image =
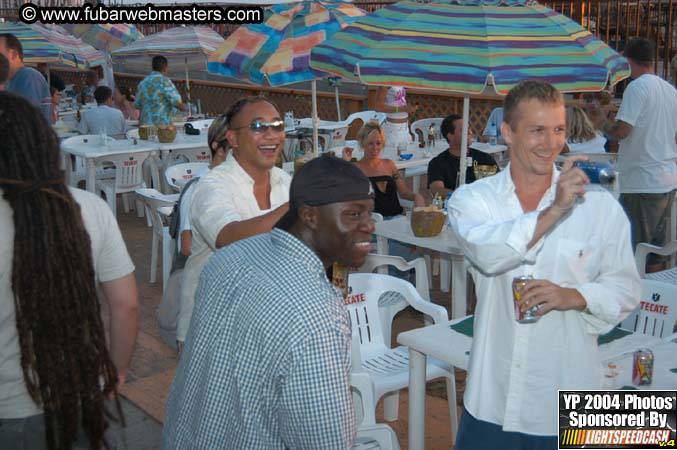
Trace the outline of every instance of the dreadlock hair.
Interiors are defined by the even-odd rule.
[[[91,448],[109,447],[103,433],[114,416],[105,407],[105,400],[110,394],[114,395],[118,417],[122,420],[122,414],[116,390],[117,373],[107,349],[97,296],[89,235],[84,227],[79,206],[64,183],[63,173],[59,168],[59,146],[57,136],[37,108],[24,99],[8,92],[0,92],[0,191],[13,210],[13,220],[15,229],[11,279],[24,382],[33,401],[43,408],[47,445],[50,450],[70,448],[78,437],[80,425],[86,434]]]

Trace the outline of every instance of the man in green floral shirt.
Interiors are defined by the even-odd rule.
[[[140,125],[151,125],[158,126],[171,124],[171,118],[173,107],[184,112],[185,108],[180,95],[173,83],[167,76],[168,70],[168,60],[163,56],[155,56],[152,61],[152,66],[153,72],[141,81],[138,87],[136,100],[134,104],[140,111]]]

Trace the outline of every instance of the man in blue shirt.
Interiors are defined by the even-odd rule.
[[[290,208],[271,232],[235,242],[217,251],[202,271],[187,339],[168,400],[163,442],[164,449],[305,449],[342,450],[352,448],[356,427],[349,382],[351,329],[343,297],[327,278],[326,269],[335,262],[354,267],[362,264],[371,247],[373,199],[370,181],[354,164],[326,155],[308,162],[294,177],[290,189]]]
[[[23,50],[21,42],[12,34],[0,34],[0,54],[6,57],[9,63],[9,77],[5,87],[7,91],[15,93],[26,98],[34,105],[40,108],[42,113],[49,123],[52,123],[51,116],[51,95],[47,82],[40,72],[32,68],[25,66],[23,60]]]

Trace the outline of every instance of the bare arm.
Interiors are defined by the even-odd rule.
[[[390,164],[390,169],[392,172],[392,176],[396,183],[397,188],[399,195],[403,198],[414,202],[415,206],[425,206],[425,200],[420,194],[412,192],[408,187],[406,183],[399,173],[393,161],[389,160]]]
[[[113,362],[118,372],[118,387],[124,384],[130,364],[138,329],[138,315],[139,311],[137,287],[134,272],[120,278],[101,283],[104,295],[109,303],[110,309],[110,354]]]
[[[609,139],[616,140],[621,140],[629,136],[632,131],[633,127],[629,124],[621,120],[617,120],[619,121],[607,122],[601,127],[603,131]]]
[[[438,181],[433,181],[430,185],[430,190],[433,195],[439,194],[444,198],[446,198],[449,193],[454,192],[452,191],[454,190],[445,188],[443,181],[437,180]]]
[[[180,237],[180,249],[181,255],[186,256],[190,256],[192,252],[191,250],[192,246],[192,230],[186,230],[181,232]]]
[[[261,216],[246,220],[230,222],[221,229],[217,236],[215,244],[216,248],[220,248],[231,243],[253,236],[271,231],[276,222],[289,210],[289,203],[284,204],[270,212]]]

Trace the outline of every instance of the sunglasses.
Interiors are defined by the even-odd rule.
[[[285,128],[284,121],[282,120],[278,120],[271,122],[264,122],[260,120],[256,120],[247,125],[240,127],[235,127],[231,129],[236,130],[247,128],[256,133],[263,133],[271,129],[276,132],[283,132]]]

